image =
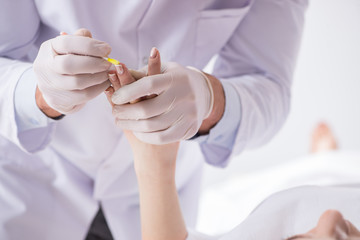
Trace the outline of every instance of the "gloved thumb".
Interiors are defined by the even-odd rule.
[[[130,73],[136,81],[137,80],[138,80],[142,78],[147,76],[147,66],[144,67],[138,70],[130,69],[128,69]]]
[[[79,29],[73,34],[77,36],[82,36],[92,38],[92,34],[91,33],[88,29],[82,28]]]

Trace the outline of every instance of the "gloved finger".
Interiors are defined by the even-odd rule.
[[[144,67],[138,70],[130,69],[128,69],[130,73],[136,81],[137,80],[138,80],[146,76],[147,76],[147,66]]]
[[[110,45],[105,42],[101,41],[88,37],[72,35],[62,35],[52,39],[51,43],[53,50],[58,54],[62,55],[65,54],[71,54],[91,56],[98,57],[105,57],[109,55],[111,51]]]
[[[120,81],[117,76],[116,71],[112,70],[110,72],[109,70],[108,76],[109,74],[109,79],[113,87],[114,91],[115,91],[121,87]]]
[[[148,62],[148,73],[147,73],[149,76],[152,75],[160,74],[161,72],[161,60],[159,51],[154,47],[155,48],[152,48]]]
[[[106,81],[102,83],[82,90],[74,90],[70,91],[70,94],[68,94],[68,99],[69,103],[67,104],[71,104],[71,102],[75,105],[85,103],[91,99],[95,98],[97,96],[101,93],[105,91],[110,85],[110,81]]]
[[[123,86],[130,84],[136,81],[134,77],[131,74],[125,64],[120,63],[119,65],[115,65],[117,76],[120,82],[120,85]]]
[[[63,74],[72,75],[76,74],[97,73],[102,72],[107,70],[111,67],[111,63],[101,58],[89,56],[83,56],[77,55],[68,54],[64,55],[57,55],[53,58],[53,62],[50,65],[53,70],[54,71],[59,74]]]
[[[51,84],[54,88],[64,90],[80,90],[88,88],[92,86],[97,85],[104,82],[108,80],[108,75],[106,71],[102,72],[93,74],[88,74],[66,75],[61,75],[61,81],[52,81]],[[58,79],[59,77],[55,78],[53,79]]]
[[[150,76],[145,77],[136,81],[136,82],[124,86],[115,92],[112,97],[113,104],[124,104],[135,100],[141,97],[146,96],[153,94],[157,94],[158,95],[170,87],[173,79],[171,74],[165,74],[161,74]]]
[[[71,109],[64,111],[59,110],[60,113],[65,114],[70,114],[78,111],[87,104],[85,103],[81,103],[83,104],[79,104],[71,107]]]
[[[132,119],[130,120],[147,119],[157,116],[173,109],[174,105],[174,100],[169,100],[168,96],[161,96],[161,95],[154,98],[135,103],[132,104],[114,105],[113,110],[113,116],[118,119]]]
[[[127,120],[115,119],[115,123],[117,127],[131,131],[139,131],[147,133],[150,132],[157,131],[161,131],[167,129],[172,124],[162,122],[154,121],[150,120],[153,118],[149,119],[143,120]]]
[[[84,28],[81,28],[77,30],[74,34],[74,35],[78,36],[82,36],[92,38],[92,34],[91,33],[88,29]]]
[[[77,30],[74,34],[74,35],[78,36],[82,36],[92,38],[92,34],[91,33],[88,29],[84,28],[81,28]],[[69,35],[66,32],[62,31],[61,30],[60,35],[64,36],[62,35]]]
[[[192,137],[197,133],[197,129],[192,125],[187,122],[184,118],[182,118],[176,123],[177,124],[172,126],[167,129],[161,131],[153,132],[145,133],[147,132],[141,132],[133,131],[134,135],[140,140],[147,143],[161,145],[179,141],[178,137],[179,135],[184,136],[182,140],[188,139]]]
[[[181,108],[187,107],[183,105],[179,105],[171,110],[157,116],[146,119],[131,120],[115,118],[115,122],[117,127],[128,130],[147,133],[150,132],[156,132],[165,130],[175,124],[183,118],[182,113],[185,111]]]
[[[128,70],[125,64],[120,63],[119,65],[115,65],[116,70],[118,79],[119,79],[121,86],[128,85],[126,84],[130,84],[135,81],[136,81],[129,71]],[[141,100],[139,99],[136,100],[129,103],[135,103]]]
[[[86,103],[87,102],[82,101],[78,101],[78,99],[74,99],[73,97],[75,94],[70,91],[53,91],[53,93],[52,94],[48,94],[50,91],[46,92],[43,92],[43,96],[46,102],[50,107],[63,114],[67,114],[75,112],[82,108]],[[38,85],[40,90],[42,89],[42,85]],[[61,99],[61,101],[58,100]]]

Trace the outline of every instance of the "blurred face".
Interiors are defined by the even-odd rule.
[[[308,232],[304,234],[297,235],[289,238],[286,240],[306,240],[310,239],[323,240],[360,240],[360,232],[356,229],[354,225],[348,221],[344,219],[341,213],[335,210],[328,210],[322,214],[318,222],[317,226]]]

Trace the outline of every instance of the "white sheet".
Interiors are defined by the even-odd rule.
[[[291,161],[287,164],[245,175],[233,177],[225,181],[208,188],[203,193],[200,204],[200,211],[198,225],[198,230],[206,234],[215,235],[227,232],[243,221],[256,206],[273,193],[295,187],[307,185],[325,186],[338,185],[348,185],[360,183],[360,152],[333,151],[325,153],[307,156],[297,159]]]
[[[360,224],[360,185],[348,187],[345,186],[331,187],[306,186],[293,188],[272,195],[263,202],[238,226],[234,230],[220,238],[219,240],[233,240],[237,239],[246,240],[258,240],[262,239],[271,240],[280,240],[297,234],[304,233],[315,227],[320,216],[328,209],[335,209],[341,212],[345,218],[357,226]]]

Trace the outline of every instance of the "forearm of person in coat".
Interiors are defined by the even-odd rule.
[[[31,61],[29,54],[39,35],[40,23],[40,19],[33,1],[24,2],[20,9],[18,3],[11,1],[3,1],[0,10],[0,15],[3,22],[12,24],[3,24],[0,29],[0,73],[0,114],[1,118],[0,131],[0,135],[6,138],[18,146],[26,151],[31,151],[35,149],[34,144],[29,146],[24,142],[29,142],[25,133],[28,129],[27,126],[31,125],[38,129],[42,128],[36,139],[32,138],[32,142],[42,142],[46,137],[47,131],[51,131],[51,128],[43,117],[41,112],[37,109],[34,98],[35,94],[35,79],[25,79],[22,82],[22,78],[29,73],[32,67]],[[31,120],[27,112],[32,110],[36,110],[32,113]],[[26,90],[27,94],[26,97],[22,90]]]
[[[200,137],[196,139],[200,144],[206,160],[210,164],[221,167],[227,166],[231,158],[246,149],[256,148],[269,142],[282,127],[290,110],[291,94],[291,88],[305,20],[305,12],[308,4],[307,0],[276,1],[258,0],[253,2],[249,12],[238,26],[227,43],[220,51],[215,61],[212,74],[222,81],[226,99],[225,111],[221,120],[210,131],[208,136]]]

